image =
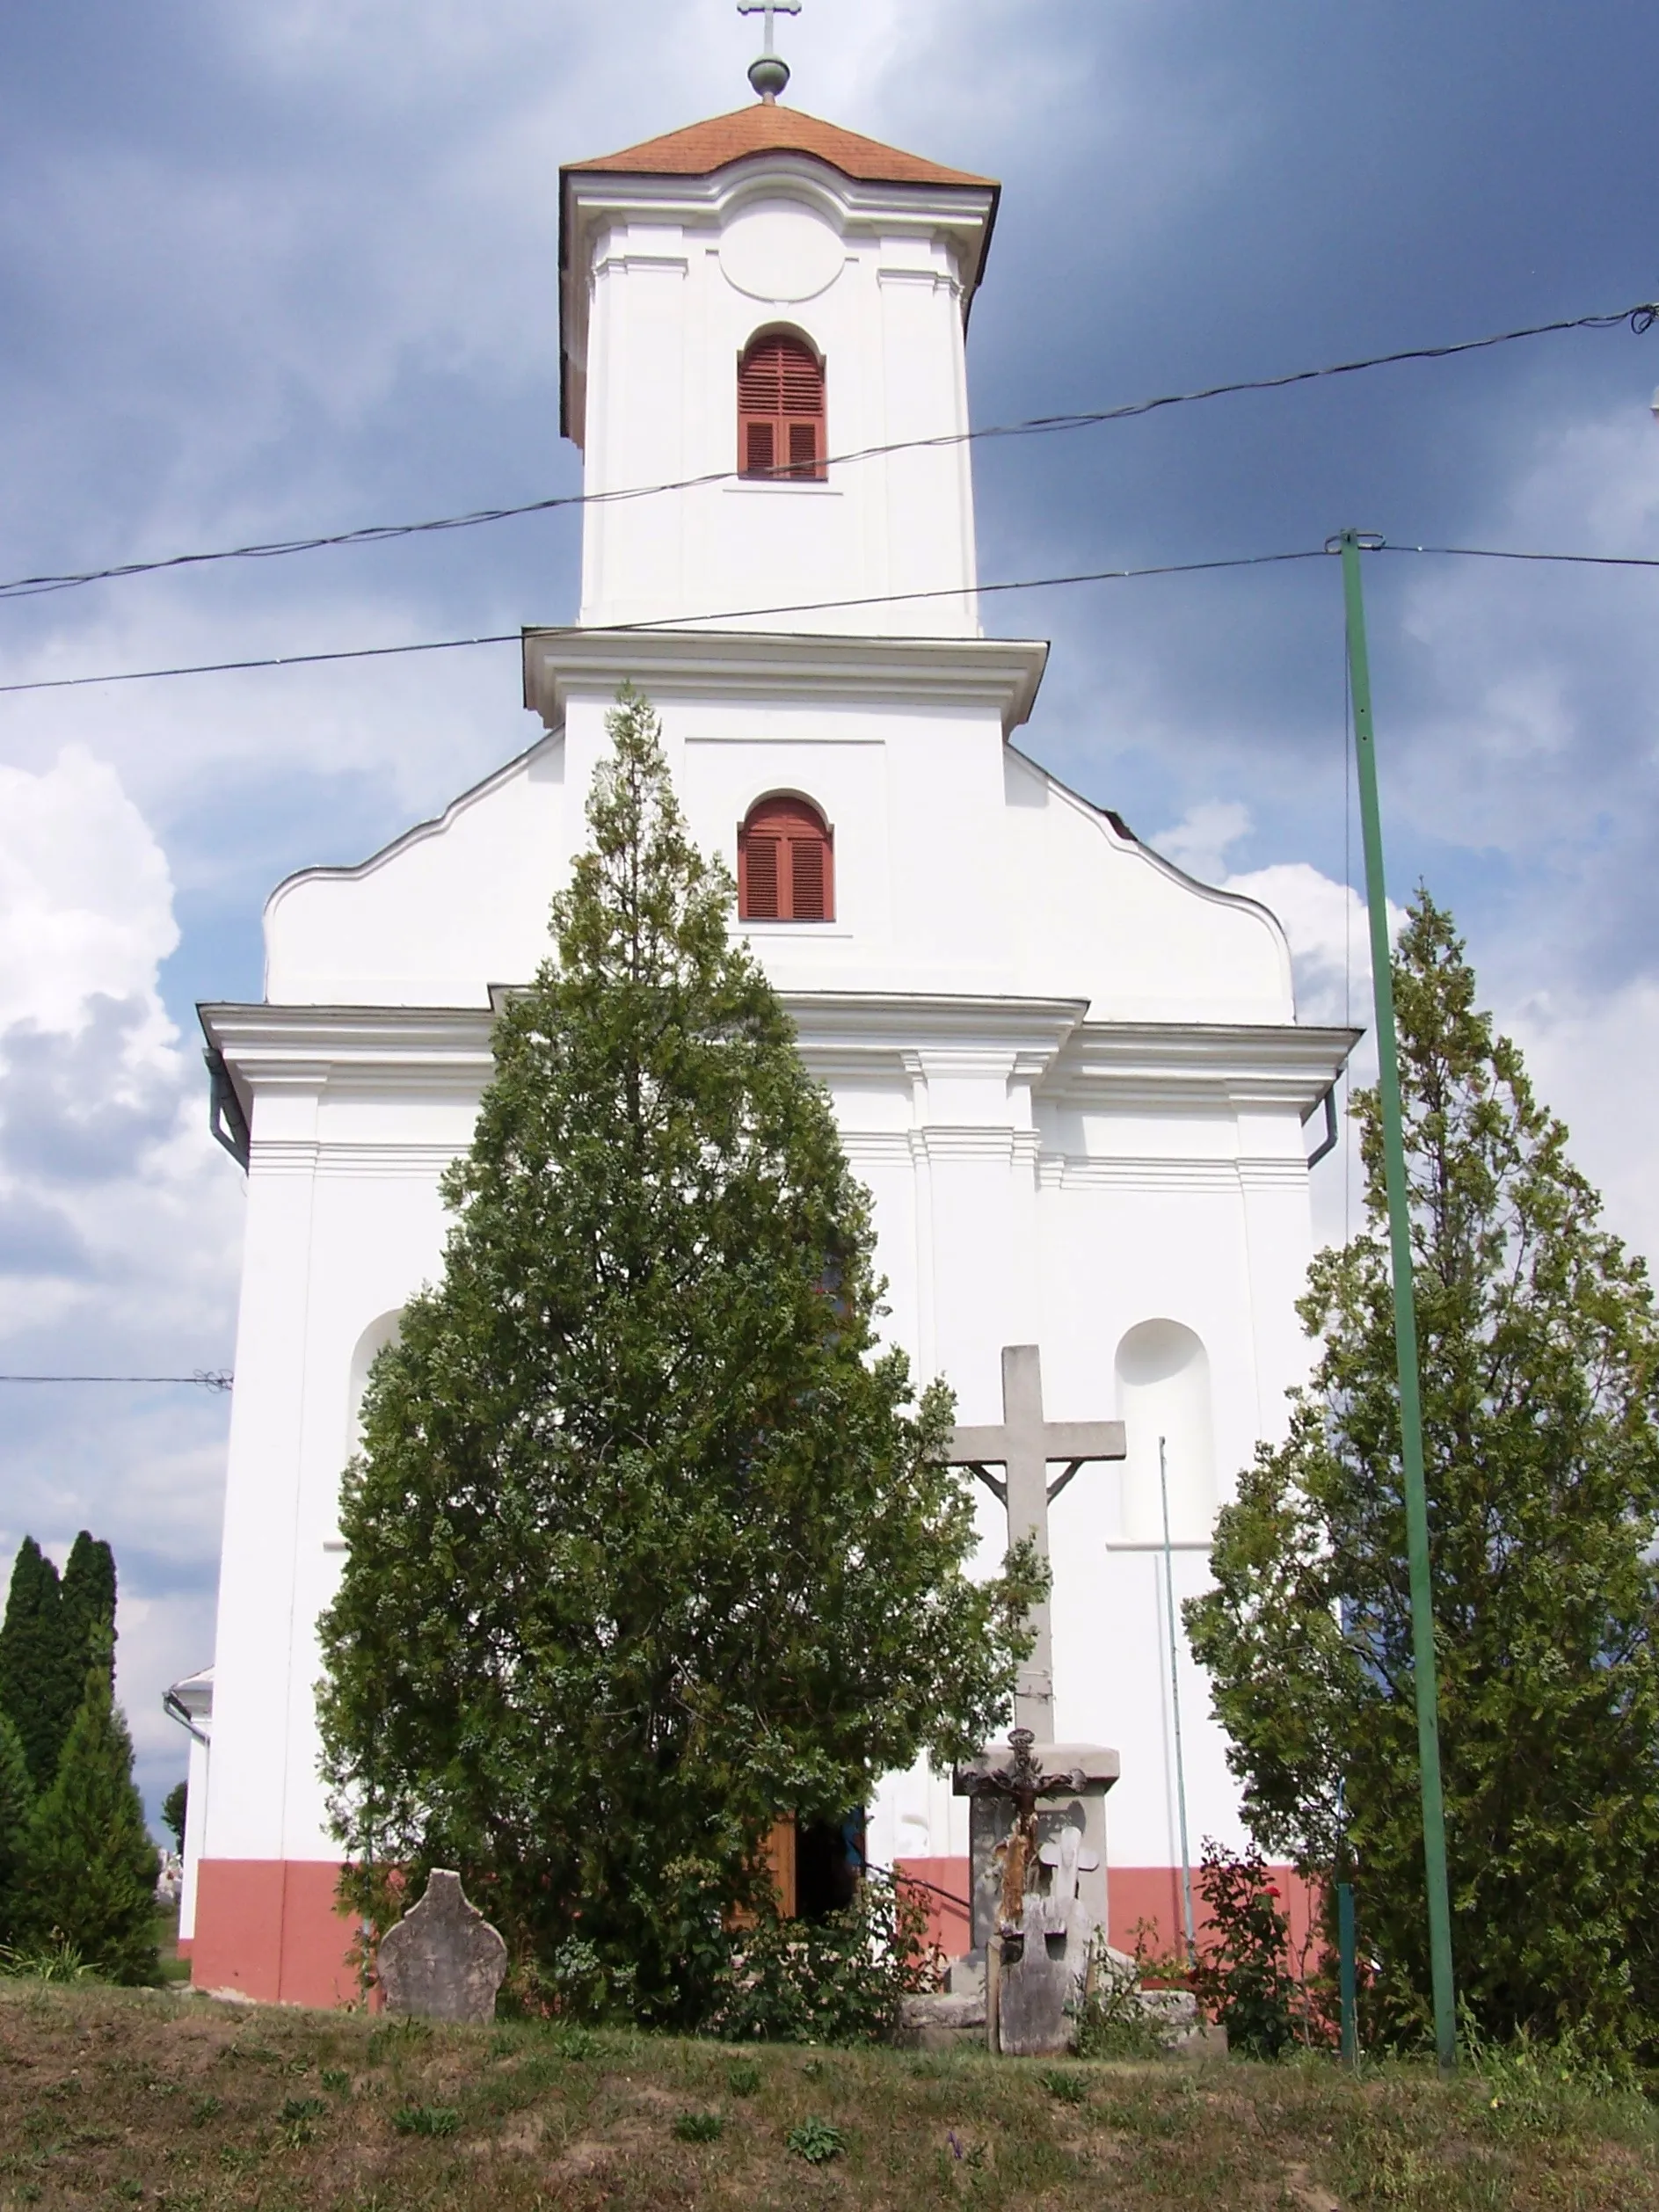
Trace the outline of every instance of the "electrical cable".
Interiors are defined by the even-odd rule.
[[[1384,542],[1364,549],[1368,551],[1476,558],[1516,562],[1641,569],[1659,569],[1659,557],[1613,556],[1452,546],[1402,544]]]
[[[62,1384],[190,1385],[222,1393],[232,1390],[235,1377],[229,1372],[203,1370],[186,1375],[0,1374],[0,1384]]]
[[[1059,588],[1084,584],[1193,574],[1299,563],[1328,557],[1335,542],[1319,548],[1182,563],[1168,563],[888,593],[718,610],[605,626],[609,634],[646,633],[766,617]],[[521,630],[370,647],[342,649],[0,684],[0,695],[348,662],[520,643],[528,632]],[[1659,557],[1623,557],[1452,546],[1397,544],[1378,538],[1362,548],[1365,551],[1640,569],[1659,569]]]
[[[875,445],[829,456],[823,466],[846,466],[908,451],[934,450],[995,440],[1051,434],[1143,417],[1163,410],[1238,395],[1284,389],[1299,384],[1418,361],[1438,360],[1546,335],[1626,326],[1641,336],[1659,319],[1658,302],[1641,302],[1615,312],[1563,318],[1466,340],[1409,348],[1266,377],[1242,379],[1094,410],[1035,418],[938,436]],[[301,553],[452,532],[556,510],[607,505],[688,491],[739,480],[735,470],[724,470],[641,486],[561,495],[405,523],[364,526],[341,532],[170,556],[79,571],[24,577],[0,582],[0,599],[28,597],[178,569],[236,561],[272,559]],[[787,465],[774,473],[787,478]]]
[[[1324,558],[1321,548],[1289,552],[1092,571],[919,591],[717,611],[606,627],[616,635],[740,620],[1051,588],[1080,584],[1243,568]],[[196,675],[255,671],[520,643],[526,632],[519,631],[359,649],[341,649],[308,653],[0,684],[0,695]]]

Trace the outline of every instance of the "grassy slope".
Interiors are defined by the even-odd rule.
[[[1636,2101],[1500,2089],[1469,2078],[1447,2087],[1414,2069],[1349,2078],[1328,2061],[1265,2069],[1223,2060],[1046,2068],[959,2056],[726,2047],[622,2034],[592,2036],[514,2026],[477,2031],[375,2024],[359,2016],[236,2008],[177,1994],[0,1982],[0,2208],[147,2203],[186,2209],[352,2208],[353,2212],[515,2212],[569,2206],[891,2208],[963,2204],[1124,2212],[1154,2207],[1333,2212],[1371,2207],[1659,2209],[1659,2119]],[[789,2150],[789,2131],[816,2116],[845,2132],[841,2155],[812,2167]],[[721,2115],[723,2132],[709,2143],[679,2140],[674,2121],[690,2113]],[[1048,2086],[1081,2080],[1081,2102]]]

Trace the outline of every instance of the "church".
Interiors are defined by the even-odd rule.
[[[733,921],[783,997],[874,1207],[891,1320],[919,1380],[943,1375],[965,1425],[1001,1421],[1003,1348],[1037,1347],[1044,1412],[1057,1423],[1123,1422],[1126,1458],[1082,1466],[1051,1508],[1054,1734],[1112,1748],[1122,1770],[1106,1805],[1109,1927],[1120,1945],[1142,1919],[1178,1933],[1182,1837],[1241,1838],[1225,1744],[1168,1606],[1204,1586],[1212,1517],[1261,1438],[1278,1438],[1307,1357],[1294,1310],[1311,1251],[1309,1169],[1354,1033],[1297,1022],[1285,933],[1263,906],[1196,883],[1046,771],[1020,739],[1037,705],[1047,645],[984,634],[977,583],[965,342],[999,206],[996,182],[875,142],[781,103],[788,70],[770,54],[753,71],[753,105],[561,171],[561,426],[585,457],[581,606],[574,623],[524,630],[523,695],[534,739],[444,811],[355,866],[305,869],[269,899],[264,999],[202,1007],[215,1131],[246,1170],[248,1204],[214,1663],[169,1694],[193,1734],[184,1929],[196,1986],[271,2001],[338,2005],[356,1993],[317,1758],[316,1623],[341,1573],[338,1497],[369,1364],[442,1259],[441,1169],[470,1142],[498,1007],[545,957],[549,905],[585,840],[584,804],[618,686],[631,681],[653,704],[691,833],[739,884]],[[967,1805],[921,1768],[883,1779],[866,1811],[868,1855],[959,1897],[967,1890]],[[1000,1557],[1008,1523],[985,1494],[986,1559]]]

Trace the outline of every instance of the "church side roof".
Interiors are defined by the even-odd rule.
[[[798,109],[758,101],[727,114],[699,122],[612,154],[564,164],[564,175],[605,172],[702,177],[756,153],[789,150],[820,159],[856,181],[996,189],[995,179],[946,167],[824,121]]]

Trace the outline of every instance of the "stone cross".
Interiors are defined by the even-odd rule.
[[[499,1933],[465,1897],[458,1873],[434,1868],[421,1900],[381,1938],[375,1963],[387,2012],[450,2021],[486,2023],[494,2018],[497,1992],[507,1967],[506,1947]]]
[[[967,1466],[992,1490],[1007,1510],[1010,1544],[1030,1536],[1044,1563],[1049,1560],[1048,1508],[1084,1464],[1126,1458],[1125,1429],[1121,1422],[1058,1423],[1044,1419],[1039,1350],[1033,1344],[1002,1348],[1003,1423],[956,1428],[948,1462]],[[1015,1723],[1044,1744],[1053,1741],[1053,1702],[1051,1605],[1046,1597],[1032,1611],[1036,1644],[1015,1679]],[[1064,1471],[1051,1483],[1046,1471],[1050,1463],[1064,1463]],[[988,1472],[998,1464],[1006,1470],[1002,1480]]]

